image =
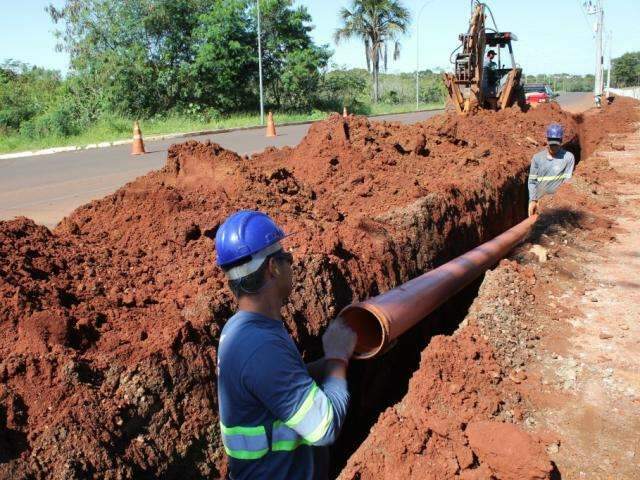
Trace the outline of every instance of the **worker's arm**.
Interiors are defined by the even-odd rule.
[[[325,375],[326,361],[324,357],[319,359],[312,362],[306,363],[305,365],[309,374],[315,382],[321,382]]]
[[[529,194],[528,215],[530,216],[536,214],[538,211],[537,203],[538,199],[538,167],[536,157],[535,155],[532,159],[530,169],[528,180],[528,190]]]
[[[322,382],[315,382],[311,377],[294,345],[281,339],[267,342],[259,347],[244,367],[242,376],[244,386],[270,410],[279,421],[273,428],[273,449],[292,449],[291,444],[296,446],[304,440],[308,444],[319,446],[331,444],[336,440],[346,415],[349,398],[344,371],[326,375]],[[333,360],[326,362],[327,366],[334,365],[341,362]],[[338,369],[343,369],[344,365],[338,365]]]
[[[565,182],[572,178],[573,172],[575,165],[575,159],[574,155],[570,152],[567,152],[566,155],[567,164],[564,171],[565,178]]]

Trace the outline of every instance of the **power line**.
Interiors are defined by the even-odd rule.
[[[586,4],[588,3],[580,0],[577,0],[578,7],[581,12],[584,19],[587,27],[591,33],[593,39],[595,36],[592,25],[589,21],[586,10]]]

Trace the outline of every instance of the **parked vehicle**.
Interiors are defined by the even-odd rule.
[[[548,85],[541,83],[532,83],[524,85],[525,99],[526,103],[534,107],[541,103],[547,103],[555,100],[558,95],[557,93],[554,93]]]

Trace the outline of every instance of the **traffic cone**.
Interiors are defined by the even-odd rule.
[[[133,128],[133,142],[131,155],[137,155],[146,154],[145,150],[141,132],[138,121],[135,121]]]
[[[276,137],[276,131],[272,113],[273,112],[269,111],[267,120],[267,124],[266,137]]]
[[[347,108],[345,105],[343,108],[343,118],[347,118],[348,117],[348,113]]]

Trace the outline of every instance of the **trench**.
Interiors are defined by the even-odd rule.
[[[410,379],[420,366],[421,354],[435,335],[452,335],[464,319],[477,295],[484,278],[483,274],[445,303],[401,336],[392,348],[377,358],[351,362],[348,374],[348,382],[351,399],[346,419],[339,439],[330,449],[330,478],[336,478],[344,467],[349,459],[366,439],[379,417],[385,410],[401,401],[407,393]],[[447,237],[444,250],[438,257],[437,266],[446,262],[497,236],[526,218],[528,199],[526,175],[523,182],[514,181],[504,184],[499,196],[483,214],[483,235],[471,226],[454,229]],[[575,155],[576,163],[580,161],[581,147],[579,136],[562,146]],[[530,235],[535,236],[536,226]]]
[[[407,393],[409,382],[413,374],[419,367],[421,353],[428,345],[432,337],[438,335],[451,335],[466,316],[470,307],[477,295],[484,276],[484,274],[400,337],[395,345],[381,356],[370,360],[355,361],[351,363],[348,375],[348,381],[351,399],[347,416],[340,437],[331,449],[331,478],[336,478],[351,456],[366,438],[382,412],[400,401]]]

